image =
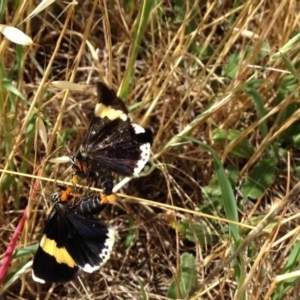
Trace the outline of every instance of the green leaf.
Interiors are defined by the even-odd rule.
[[[200,145],[204,149],[208,151],[213,155],[214,161],[214,165],[222,194],[222,204],[225,210],[226,216],[229,220],[232,220],[238,222],[239,220],[238,215],[238,211],[235,197],[233,189],[228,178],[220,160],[216,152],[212,148],[205,144],[191,137],[182,136],[182,139],[186,140],[191,141]],[[243,284],[245,276],[244,273],[244,261],[242,256],[240,256],[235,260],[233,261],[233,265],[235,272],[239,285]],[[240,246],[241,242],[241,238],[240,233],[239,226],[235,224],[229,224],[230,234],[234,241],[235,242],[230,244],[231,251],[234,252],[236,248]]]
[[[287,57],[284,53],[281,53],[281,57],[286,66],[289,70],[295,79],[297,79],[297,80],[299,84],[300,78],[298,74],[298,71],[294,66],[293,64]]]
[[[219,183],[217,175],[213,176],[208,185],[203,187],[201,190],[202,196],[204,200],[207,200],[199,206],[200,211],[209,214],[221,213],[222,212],[224,208],[222,192]],[[226,173],[230,182],[233,188],[235,186],[239,179],[239,171],[238,167],[230,165],[226,168]],[[209,204],[204,204],[208,202],[209,200]]]
[[[133,104],[128,107],[128,111],[131,112],[133,111],[142,105],[143,102],[139,101],[141,102],[137,102]]]
[[[17,187],[17,180],[15,176],[13,175],[8,174],[6,175],[5,175],[0,188],[2,193],[3,193],[10,189],[16,191]],[[13,166],[10,170],[11,170],[15,171],[14,170]]]
[[[245,47],[242,56],[240,51],[234,52],[229,58],[228,64],[223,66],[222,73],[223,76],[227,76],[232,79],[236,77],[236,74],[240,67],[240,64],[253,54],[253,47],[249,46],[251,47]],[[270,53],[270,46],[266,41],[262,46],[260,51],[256,57],[255,62],[257,62],[261,59],[263,58]]]
[[[124,0],[123,5],[124,9],[126,13],[126,14],[131,15],[133,14],[136,7],[135,5],[135,1],[133,0]]]
[[[26,97],[13,85],[7,80],[5,79],[3,79],[3,83],[2,81],[3,87],[4,87],[13,94],[18,97],[24,100],[26,100]]]
[[[204,149],[210,152],[213,156],[214,160],[214,164],[218,180],[222,195],[222,201],[221,203],[224,207],[227,218],[234,221],[239,222],[237,207],[234,193],[229,180],[228,179],[226,173],[218,156],[216,152],[209,146],[191,137],[187,137],[183,136],[182,139],[195,142],[200,145]],[[230,224],[230,230],[235,242],[238,246],[241,241],[239,231],[239,227],[234,224]]]
[[[25,256],[31,255],[35,253],[36,252],[39,245],[38,243],[33,245],[27,246],[14,252],[13,257],[13,259],[18,258]]]
[[[261,96],[260,93],[257,92],[257,90],[250,88],[248,88],[247,91],[246,91],[248,95],[250,95],[253,101],[257,112],[260,119],[262,119],[267,113],[267,111],[264,106],[264,101]],[[268,127],[266,121],[266,120],[259,124],[261,132],[264,137],[266,137],[268,133]]]
[[[145,288],[145,283],[138,277],[140,276],[137,276],[137,280],[139,281],[141,293],[142,295],[142,300],[146,300],[148,299],[147,294]]]
[[[129,232],[126,238],[125,243],[125,247],[128,248],[131,246],[133,239],[134,241],[135,235],[135,229],[134,222],[130,217],[129,220]]]
[[[34,120],[31,119],[30,121],[32,122],[28,123],[28,125],[26,129],[26,134],[29,134],[27,135],[34,133],[35,128],[35,124]]]
[[[202,193],[203,199],[208,200],[216,206],[216,202],[217,201],[219,205],[217,205],[219,207],[220,205],[220,208],[223,207],[222,202],[223,204],[223,200],[222,193],[220,187],[218,183],[216,184],[210,183],[209,185],[202,188]]]
[[[263,195],[268,188],[273,182],[275,178],[276,172],[276,162],[277,162],[275,158],[267,158],[260,161],[253,169],[249,174],[246,179],[241,188],[242,193],[245,197],[253,199],[257,199]]]
[[[231,153],[233,155],[237,157],[247,158],[252,156],[254,154],[255,150],[255,149],[245,138],[241,137],[242,133],[238,130],[231,129],[227,130],[221,129],[216,129],[212,131],[212,138],[215,143],[221,145],[225,145],[236,139],[240,139],[241,138],[240,142],[235,146]]]
[[[279,87],[279,98],[277,94],[276,100],[276,104],[278,104],[287,99],[285,98],[292,94],[298,86],[298,82],[293,75],[289,74],[288,74],[283,77]]]
[[[5,12],[7,8],[7,0],[4,0],[0,1],[0,23],[3,23],[3,17]]]
[[[167,297],[173,299],[175,299],[187,297],[194,287],[196,283],[196,278],[195,259],[193,255],[189,253],[183,253],[181,256],[181,260],[180,269],[177,275],[177,280],[173,280],[167,293]]]
[[[292,251],[289,256],[286,265],[281,273],[286,274],[300,269],[299,263],[300,257],[300,241],[298,241],[294,246]],[[284,297],[288,292],[289,290],[299,284],[299,278],[298,276],[283,281],[279,283],[274,294],[273,300],[279,300],[284,299]]]
[[[153,7],[158,4],[158,0],[143,0],[139,6],[139,10],[137,18],[135,22],[134,21],[135,26],[133,32],[133,38],[131,42],[131,46],[129,55],[128,66],[124,76],[120,90],[118,94],[121,99],[125,99],[128,93],[129,89],[129,85],[132,75],[137,57],[140,50],[140,46],[143,36],[145,32],[150,18],[151,12]]]
[[[240,171],[238,167],[237,166],[229,165],[226,169],[227,174],[229,178],[232,183],[232,184],[234,187],[237,182],[238,184],[239,176],[239,171]]]
[[[219,240],[218,236],[217,236],[205,222],[199,223],[192,223],[187,221],[183,221],[181,225],[184,231],[185,236],[189,241],[200,244],[201,245],[211,245]]]
[[[293,135],[291,138],[293,147],[295,148],[299,148],[300,146],[300,132],[299,134]],[[298,123],[297,125],[299,125]]]
[[[271,57],[270,62],[272,62],[278,58],[278,56],[282,56],[280,55],[285,54],[293,49],[296,45],[298,46],[300,39],[300,33],[297,33],[297,34],[287,41],[287,43],[280,48],[278,52],[277,52]]]
[[[15,266],[15,268],[6,275],[4,280],[4,284],[8,284],[9,286],[9,280],[10,282],[12,278],[21,270],[22,270],[23,267],[27,264],[28,260],[27,260],[23,262],[22,262]],[[21,274],[20,275],[21,277]]]
[[[59,146],[65,146],[68,141],[68,139],[72,139],[71,135],[74,134],[75,131],[74,128],[66,128],[61,134],[59,141]]]
[[[229,58],[229,60],[228,65],[225,65],[222,70],[222,74],[223,76],[227,76],[232,79],[235,78],[237,70],[238,70],[239,65],[240,53],[238,52],[234,52]]]

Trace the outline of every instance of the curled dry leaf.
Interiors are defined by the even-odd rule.
[[[57,164],[64,163],[70,163],[70,157],[68,156],[60,156],[62,157],[53,158],[49,160],[49,162]]]
[[[253,38],[254,39],[258,39],[260,38],[259,35],[258,35],[253,32],[249,30],[243,29],[245,30],[243,30],[240,32],[241,36],[251,39]],[[235,31],[239,31],[241,29],[237,28],[232,29]]]
[[[9,40],[14,43],[22,45],[30,45],[33,43],[32,39],[20,30],[17,28],[11,26],[0,24],[0,32]]]
[[[87,40],[86,42],[92,56],[95,61],[99,62],[98,52],[91,43]]]
[[[47,135],[46,128],[43,121],[41,117],[39,118],[38,119],[38,131],[42,141],[45,147],[47,155],[49,154],[48,147]]]

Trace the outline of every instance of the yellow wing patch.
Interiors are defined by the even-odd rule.
[[[44,235],[40,243],[40,245],[43,250],[43,251],[52,256],[56,259],[57,263],[65,264],[72,268],[76,266],[75,262],[73,259],[64,247],[61,248],[57,247],[57,245],[55,241],[48,238]]]
[[[105,106],[104,104],[100,103],[98,103],[95,108],[95,115],[98,117],[103,118],[107,117],[109,120],[113,121],[119,118],[124,121],[128,120],[127,119],[127,115],[121,110],[118,110],[113,108],[110,106]]]

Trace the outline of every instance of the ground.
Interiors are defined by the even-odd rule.
[[[34,13],[40,1],[21,1],[13,4],[4,2],[0,9],[0,23],[17,27],[33,40],[32,45],[19,45],[3,37],[0,44],[0,110],[1,116],[0,139],[1,230],[0,247],[3,260],[9,245],[19,254],[6,264],[2,262],[0,276],[9,271],[0,291],[6,299],[295,299],[299,296],[298,274],[291,275],[298,267],[300,249],[298,224],[299,208],[298,168],[299,154],[299,3],[293,0],[283,1],[254,0],[250,1],[101,1],[93,0],[73,2],[57,1]],[[107,83],[125,101],[134,122],[150,128],[154,134],[151,159],[139,178],[134,178],[120,189],[117,202],[108,205],[100,216],[117,229],[119,236],[110,259],[100,271],[81,275],[78,279],[63,285],[39,284],[32,281],[30,268],[21,268],[31,261],[42,234],[46,219],[51,207],[50,194],[57,191],[56,182],[71,182],[72,171],[69,163],[54,163],[53,159],[74,154],[79,149],[97,101],[95,83],[99,79]],[[115,174],[115,184],[124,178]],[[34,11],[33,17],[25,20]]]

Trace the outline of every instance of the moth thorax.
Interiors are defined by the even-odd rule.
[[[54,192],[56,193],[52,193],[50,196],[51,201],[54,203],[61,201],[60,200],[60,193],[58,192]]]
[[[87,158],[88,156],[86,152],[81,152],[81,156],[84,158]]]
[[[87,158],[88,155],[87,154],[82,145],[81,144],[79,151],[79,155],[82,157]],[[77,162],[77,159],[76,160]]]

